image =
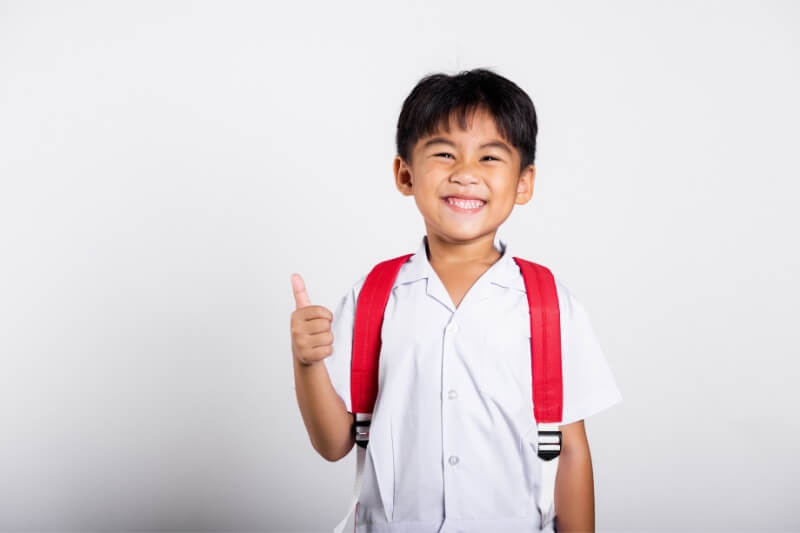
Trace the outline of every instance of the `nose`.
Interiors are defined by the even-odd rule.
[[[464,185],[477,184],[479,180],[476,173],[470,165],[462,165],[453,171],[449,178],[449,182],[457,183]]]

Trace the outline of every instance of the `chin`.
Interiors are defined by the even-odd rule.
[[[471,231],[455,230],[444,233],[448,238],[454,241],[471,241],[479,238],[491,232],[491,230],[477,230]]]

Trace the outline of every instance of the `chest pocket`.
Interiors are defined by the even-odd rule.
[[[498,405],[523,428],[527,428],[533,419],[532,410],[532,382],[530,348],[530,325],[526,315],[524,322],[515,317],[486,330],[483,343],[481,388],[484,395],[495,400]]]

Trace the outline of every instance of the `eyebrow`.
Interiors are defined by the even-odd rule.
[[[480,146],[479,148],[481,149],[489,147],[495,147],[501,149],[505,151],[510,155],[512,155],[512,151],[507,144],[500,141],[491,141]],[[454,143],[448,139],[441,137],[435,137],[423,143],[423,148],[426,148],[431,145],[440,143],[455,147]]]

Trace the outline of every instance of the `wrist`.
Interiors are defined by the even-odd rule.
[[[298,356],[294,355],[293,354],[293,359],[295,363],[295,367],[300,367],[298,368],[306,369],[311,368],[316,365],[320,361],[315,361],[305,362],[301,360]]]

